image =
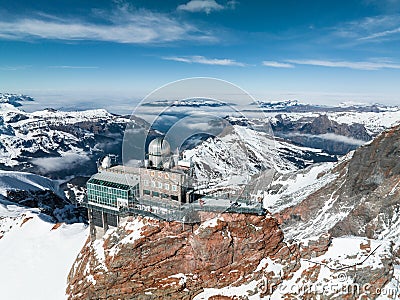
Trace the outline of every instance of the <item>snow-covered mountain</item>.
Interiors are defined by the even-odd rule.
[[[398,110],[398,107],[390,106],[382,104],[376,103],[364,103],[351,101],[343,102],[337,105],[322,105],[312,104],[301,102],[297,100],[285,100],[281,101],[273,101],[269,102],[263,101],[257,101],[257,102],[264,112],[298,113],[317,112],[327,112],[331,113],[336,112],[381,112],[396,109],[394,110]]]
[[[0,108],[0,169],[31,171],[49,176],[62,178],[74,174],[90,174],[96,171],[96,161],[98,157],[107,153],[114,153],[119,155],[125,127],[128,122],[133,122],[128,118],[114,115],[102,109],[70,112],[65,112],[48,109],[31,113],[25,112],[9,103],[1,103]],[[146,126],[145,122],[138,121],[137,126]]]
[[[33,101],[35,100],[31,97],[26,95],[20,94],[1,93],[0,94],[0,103],[8,103],[16,107],[24,105],[20,102],[26,102]]]
[[[0,171],[0,195],[6,197],[8,192],[21,190],[26,191],[41,191],[50,190],[56,194],[60,195],[58,184],[52,180],[41,176],[29,173],[23,172]]]
[[[199,183],[204,185],[208,188],[214,187],[215,188],[227,186],[237,186],[250,181],[251,177],[256,175],[263,171],[269,170],[284,174],[301,169],[318,162],[323,162],[336,161],[336,157],[328,154],[321,150],[297,146],[281,139],[272,137],[264,132],[256,131],[246,127],[237,125],[233,125],[221,135],[217,137],[211,137],[194,148],[189,150],[184,151],[183,156],[192,161],[195,167],[195,177]],[[269,185],[266,181],[264,185]]]
[[[247,119],[243,117],[226,117],[231,124],[246,126],[256,130],[263,131],[271,127],[275,135],[300,145],[324,150],[331,154],[344,155],[370,140],[384,130],[396,125],[400,122],[400,107],[390,107],[382,105],[357,105],[332,107],[303,104],[296,102],[281,102],[277,103],[261,103],[265,113],[262,118]]]
[[[357,106],[358,105],[329,107],[323,106],[319,106],[305,105],[308,109],[293,111],[289,109],[279,110],[271,112],[266,112],[266,114],[271,120],[272,124],[274,124],[280,120],[275,118],[278,116],[285,121],[295,123],[308,123],[314,119],[323,115],[327,116],[329,120],[334,121],[340,124],[352,125],[357,124],[363,125],[371,136],[375,136],[384,130],[393,126],[400,122],[400,106],[371,105]]]
[[[320,175],[318,180],[325,181],[323,187],[308,194],[301,202],[294,204],[280,212],[288,230],[288,236],[301,238],[327,231],[336,236],[349,235],[359,235],[378,239],[396,239],[396,247],[400,247],[398,236],[400,232],[399,218],[400,168],[399,162],[400,140],[400,125],[384,132],[368,144],[361,147],[347,157],[339,164],[324,174]]]

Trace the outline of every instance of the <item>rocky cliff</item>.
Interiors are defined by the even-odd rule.
[[[305,117],[294,122],[281,115],[277,115],[272,126],[276,135],[286,138],[298,144],[305,146],[321,149],[323,149],[332,154],[344,155],[360,146],[364,142],[369,141],[373,138],[367,131],[364,125],[356,123],[352,124],[341,124],[331,119],[326,115],[320,115],[314,118]]]
[[[333,239],[326,234],[316,238],[305,240],[300,243],[284,242],[283,234],[273,216],[257,216],[241,214],[222,214],[206,217],[211,218],[197,226],[184,226],[178,222],[169,223],[141,217],[131,217],[118,228],[107,232],[102,240],[88,241],[78,256],[70,272],[67,292],[69,299],[253,299],[292,299],[297,296],[306,299],[319,299],[321,293],[325,293],[328,299],[353,299],[353,292],[337,290],[340,286],[369,284],[370,290],[366,295],[372,299],[377,295],[374,291],[384,288],[393,278],[393,263],[390,245],[362,239]],[[325,291],[320,289],[328,283],[332,283],[331,290]]]
[[[399,219],[400,199],[400,125],[384,132],[371,142],[357,149],[352,156],[346,159],[332,171],[337,174],[337,178],[312,194],[299,204],[289,208],[277,215],[283,223],[287,235],[299,238],[310,236],[328,231],[335,236],[351,235],[364,236],[371,238],[397,238],[400,231]]]
[[[259,264],[263,258],[271,258],[288,260],[288,268],[291,260],[296,262],[296,251],[283,243],[283,234],[274,218],[270,216],[255,216],[235,214],[224,214],[210,219],[199,226],[185,226],[176,222],[170,223],[139,217],[131,217],[124,225],[108,235],[101,241],[90,242],[83,248],[69,276],[68,293],[71,299],[85,299],[89,298],[104,299],[108,297],[128,299],[191,299],[205,288],[214,288],[223,287],[231,284],[240,285],[260,276]],[[292,258],[290,252],[294,253]]]

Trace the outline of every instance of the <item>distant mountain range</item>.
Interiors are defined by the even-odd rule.
[[[96,171],[96,160],[103,155],[111,153],[121,156],[121,146],[126,125],[130,122],[134,122],[137,128],[148,128],[149,124],[137,117],[132,120],[127,116],[118,116],[101,109],[70,112],[64,112],[50,109],[28,113],[23,111],[20,106],[26,101],[34,101],[30,96],[9,94],[0,94],[0,137],[0,168],[8,170],[20,170],[29,171],[57,178],[64,178],[70,175],[88,175]],[[299,157],[296,149],[300,146],[324,150],[332,157],[336,155],[343,155],[363,144],[383,130],[393,125],[400,117],[400,108],[379,106],[378,109],[366,109],[367,106],[350,106],[333,108],[300,104],[296,100],[287,102],[261,103],[262,107],[273,108],[274,113],[267,113],[265,118],[247,120],[235,117],[226,117],[233,126],[248,127],[247,133],[256,137],[255,131],[264,132],[265,128],[272,128],[276,136],[282,138],[290,154],[286,155],[281,151],[282,157],[288,158],[299,166],[308,164],[300,163],[304,157],[304,153]],[[209,100],[195,98],[193,103],[178,101],[168,103],[178,106],[203,105],[210,106]],[[313,150],[314,162],[326,160],[327,156],[323,155],[317,160],[317,151]],[[308,112],[301,112],[293,107],[306,107]],[[168,129],[161,124],[160,129]],[[196,147],[196,143],[190,147]]]
[[[337,106],[319,105],[302,103],[297,100],[288,100],[286,101],[279,101],[271,102],[257,101],[258,106],[262,108],[263,111],[268,112],[302,112],[300,113],[309,112],[347,112],[351,111],[364,112],[379,112],[391,110],[397,108],[381,104],[355,103],[353,102],[341,103]]]

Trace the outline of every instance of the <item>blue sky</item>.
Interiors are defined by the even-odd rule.
[[[168,82],[188,77],[206,76],[228,80],[242,87],[258,99],[267,100],[296,99],[305,102],[330,104],[343,101],[374,102],[397,104],[400,96],[400,0],[293,1],[239,1],[217,0],[98,1],[74,0],[0,1],[0,91],[25,93],[35,96],[40,101],[58,104],[66,100],[91,106],[101,106],[111,99],[122,103],[142,97],[156,88]]]

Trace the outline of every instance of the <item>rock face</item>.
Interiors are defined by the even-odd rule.
[[[20,190],[9,190],[4,198],[6,200],[21,205],[32,208],[39,208],[40,212],[52,218],[56,222],[64,222],[68,224],[72,223],[81,222],[87,223],[87,210],[83,208],[74,206],[68,201],[60,197],[60,196],[49,190],[30,191]]]
[[[354,299],[355,293],[342,291],[349,286],[363,286],[368,283],[367,299],[374,299],[377,295],[375,291],[384,288],[393,278],[393,260],[391,244],[355,238],[332,239],[329,234],[297,243],[283,241],[283,235],[276,220],[270,216],[257,216],[241,214],[221,214],[193,227],[174,222],[169,223],[142,217],[130,217],[117,229],[108,231],[102,240],[88,241],[80,253],[69,274],[67,293],[69,299],[259,299],[319,299],[323,292],[326,299]],[[328,283],[332,283],[332,290],[324,291]]]
[[[335,168],[334,172],[338,173],[338,178],[315,192],[298,205],[287,209],[278,215],[285,228],[292,232],[290,235],[301,238],[328,231],[334,236],[352,235],[363,236],[370,238],[395,238],[400,232],[399,220],[400,198],[400,125],[381,134],[372,142],[357,149],[351,158],[344,161]]]
[[[239,214],[222,214],[194,227],[186,226],[176,222],[170,223],[139,217],[132,217],[120,228],[100,241],[88,242],[81,252],[69,276],[69,286],[67,291],[70,299],[105,299],[111,295],[116,299],[191,299],[205,288],[217,288],[227,286],[231,284],[240,285],[260,276],[260,270],[256,270],[262,259],[270,257],[286,262],[287,270],[296,268],[298,254],[294,245],[290,247],[283,243],[283,234],[274,218],[267,216],[258,216]]]

